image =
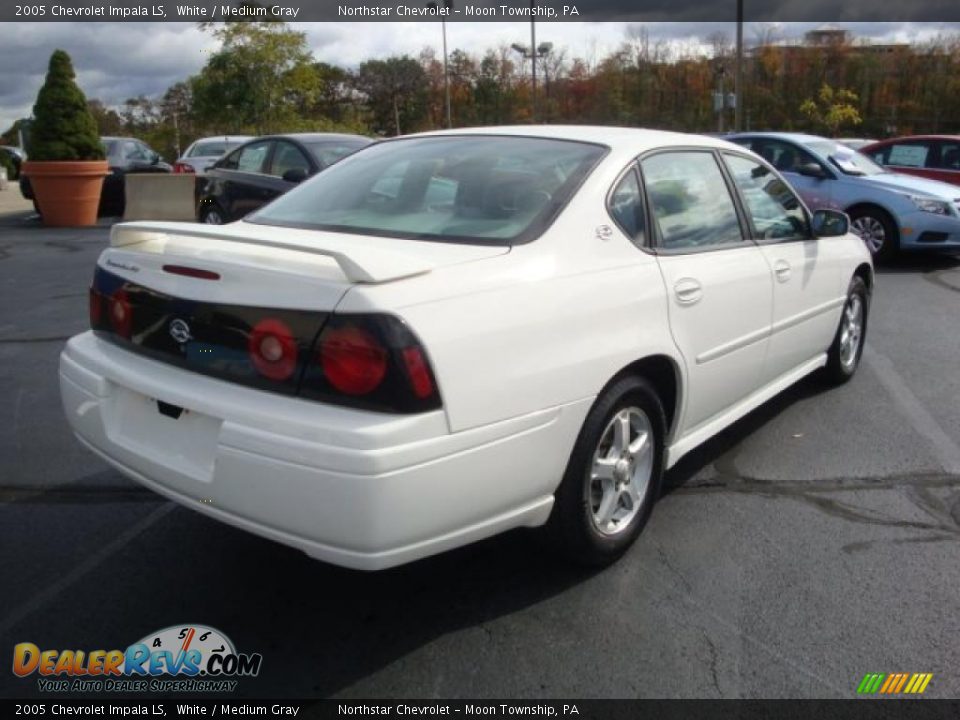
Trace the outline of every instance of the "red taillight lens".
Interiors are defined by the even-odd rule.
[[[386,351],[371,334],[359,328],[348,326],[323,333],[319,350],[319,357],[324,374],[330,384],[339,391],[349,395],[365,395],[376,389],[386,376],[388,355]]]
[[[102,314],[102,297],[98,291],[91,287],[89,291],[89,318],[91,327],[95,328],[100,325]]]
[[[188,164],[179,162],[175,162],[173,166],[173,173],[195,173],[194,168]]]
[[[419,347],[403,348],[402,355],[413,392],[418,398],[423,399],[429,398],[434,392],[434,382],[427,363]]]
[[[126,338],[130,338],[132,329],[132,307],[129,300],[127,292],[124,288],[121,288],[111,295],[108,305],[109,319],[111,325],[116,333],[122,337]]]
[[[289,379],[296,370],[298,354],[297,342],[291,329],[283,322],[277,319],[269,318],[258,322],[251,331],[248,342],[248,350],[251,361],[258,372],[269,379],[280,381]]]

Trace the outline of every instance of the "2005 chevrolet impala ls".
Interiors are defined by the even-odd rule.
[[[664,471],[691,449],[810,372],[841,383],[855,373],[863,346],[873,276],[870,255],[841,212],[809,211],[773,168],[745,148],[711,138],[633,129],[530,126],[433,133],[382,142],[360,151],[240,222],[218,227],[175,223],[118,224],[96,267],[89,299],[91,330],[69,340],[61,356],[60,381],[66,414],[80,440],[128,476],[183,505],[333,563],[368,570],[397,565],[520,526],[546,526],[566,553],[597,565],[614,560],[636,539],[651,513]]]

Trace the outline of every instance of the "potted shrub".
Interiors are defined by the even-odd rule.
[[[21,172],[28,177],[44,223],[51,226],[75,226],[94,225],[104,178],[109,172],[95,119],[90,112],[84,95],[75,82],[75,74],[69,54],[57,49],[51,56],[47,76],[34,105],[28,161],[22,163]]]

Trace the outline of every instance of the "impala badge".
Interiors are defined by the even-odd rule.
[[[182,344],[192,339],[189,326],[184,320],[177,318],[170,323],[169,330],[170,336],[178,343]]]

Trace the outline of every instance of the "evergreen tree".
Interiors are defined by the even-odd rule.
[[[103,146],[99,138],[96,122],[88,107],[85,96],[75,82],[75,74],[70,57],[65,51],[57,49],[51,56],[47,75],[33,109],[34,121],[31,127],[31,137],[29,155],[30,161],[80,161],[99,160],[105,157]]]

